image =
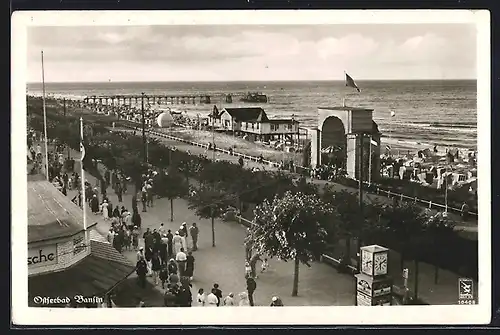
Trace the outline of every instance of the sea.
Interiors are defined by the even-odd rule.
[[[78,99],[88,96],[147,94],[145,95],[198,95],[196,103],[154,106],[161,109],[168,107],[185,112],[189,115],[209,115],[215,103],[219,109],[226,107],[262,107],[270,117],[281,118],[294,118],[299,121],[301,127],[314,127],[317,123],[317,115],[318,107],[341,106],[344,100],[346,106],[373,108],[373,118],[383,135],[383,142],[403,147],[422,148],[438,146],[439,150],[443,148],[453,148],[477,150],[477,80],[457,80],[407,81],[357,81],[360,92],[345,86],[344,81],[297,81],[275,82],[117,82],[83,83],[45,83],[46,95]],[[238,100],[248,92],[261,92],[268,96],[268,103],[245,103]],[[30,82],[27,86],[27,94],[39,95],[42,91],[42,84]],[[212,104],[201,104],[198,98],[203,95],[210,95]],[[233,94],[233,103],[226,103],[225,94]]]

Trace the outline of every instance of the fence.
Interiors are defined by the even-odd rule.
[[[415,197],[411,197],[406,195],[382,189],[377,186],[375,194],[388,197],[389,199],[395,197],[400,199],[400,201],[407,200],[422,204],[431,209],[445,209],[460,214],[462,213],[461,209],[444,205]],[[248,155],[220,148],[216,148],[215,150],[230,155],[240,157],[251,161],[269,164],[274,167],[280,167],[280,163],[275,162]],[[191,145],[209,149],[209,144],[204,144],[188,140],[152,130],[148,130],[148,132],[157,136],[185,143]],[[301,166],[295,166],[297,170],[303,173],[311,170],[310,168]],[[142,128],[129,125],[123,125],[127,128],[138,130]],[[477,218],[478,214],[469,210],[468,214]],[[369,187],[373,186],[370,183],[365,183]]]

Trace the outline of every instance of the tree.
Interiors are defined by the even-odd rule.
[[[351,264],[351,243],[352,239],[359,236],[360,227],[361,225],[359,213],[359,203],[356,195],[343,190],[339,192],[333,190],[332,186],[326,186],[322,195],[323,201],[332,205],[336,210],[339,216],[339,235],[345,239],[346,247],[345,258],[348,264]]]
[[[215,247],[215,227],[214,222],[215,218],[220,217],[227,211],[229,200],[225,191],[221,184],[216,184],[210,185],[206,184],[202,184],[198,187],[194,187],[188,198],[189,208],[195,211],[196,215],[201,218],[211,219],[212,233],[212,246]]]
[[[155,184],[156,194],[162,197],[167,197],[170,201],[170,206],[171,214],[170,219],[173,223],[173,200],[177,198],[181,198],[187,195],[189,190],[189,184],[176,169],[172,168],[167,171],[163,173],[155,180]]]
[[[419,251],[414,248],[422,248],[416,243],[422,235],[427,220],[427,216],[417,204],[404,202],[396,206],[388,206],[384,207],[381,214],[382,219],[386,221],[389,241],[388,241],[391,247],[399,251],[401,256],[401,271],[404,267],[404,261],[406,256],[416,255]]]
[[[284,261],[293,260],[295,265],[292,296],[298,296],[299,268],[300,263],[310,266],[309,262],[319,258],[325,249],[327,236],[335,234],[335,226],[333,225],[336,221],[334,208],[323,202],[315,195],[306,195],[300,192],[296,193],[288,191],[282,197],[276,196],[273,201],[266,200],[255,208],[255,224],[251,226],[247,240],[252,240],[254,249],[260,254],[266,254]]]
[[[178,161],[177,166],[178,171],[185,176],[187,182],[189,183],[189,178],[197,176],[202,169],[202,165],[196,157],[189,157]]]
[[[434,263],[435,270],[434,279],[435,284],[438,284],[439,270],[443,256],[443,246],[447,246],[452,239],[456,237],[457,231],[455,230],[456,224],[443,213],[438,213],[429,217],[425,224],[425,232],[426,237],[425,242],[422,246],[432,258],[432,263]]]

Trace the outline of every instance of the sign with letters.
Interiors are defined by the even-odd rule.
[[[52,245],[48,245],[28,249],[28,258],[27,260],[28,264],[28,268],[33,268],[40,267],[57,264],[57,245],[56,244]]]

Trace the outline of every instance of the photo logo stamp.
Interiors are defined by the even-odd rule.
[[[473,286],[474,284],[472,279],[466,278],[459,278],[458,283],[458,288],[459,296],[458,298],[459,304],[475,304],[474,294],[473,290]]]

